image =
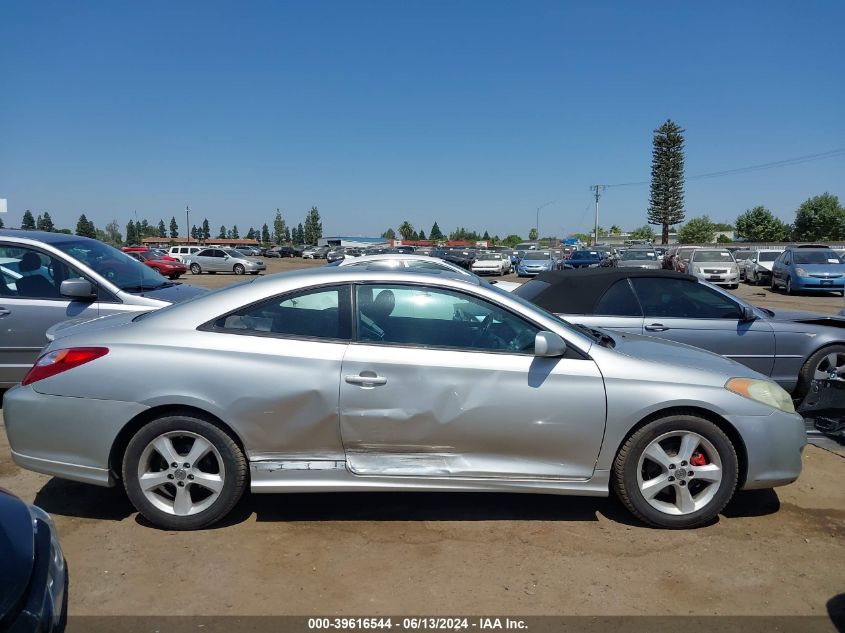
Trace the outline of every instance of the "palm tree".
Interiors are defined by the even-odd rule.
[[[411,240],[411,237],[414,231],[414,226],[406,220],[400,225],[398,230],[403,240]]]

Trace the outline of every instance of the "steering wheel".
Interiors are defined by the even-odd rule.
[[[492,311],[482,320],[480,327],[476,336],[473,342],[474,347],[478,345],[483,341],[484,341],[488,334],[491,326],[494,320]]]

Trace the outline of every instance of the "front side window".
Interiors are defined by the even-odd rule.
[[[605,293],[597,303],[594,311],[596,315],[611,316],[622,316],[639,317],[643,316],[642,310],[635,296],[627,279],[622,279],[613,284]]]
[[[539,329],[516,315],[485,300],[456,291],[413,286],[391,285],[359,285],[356,289],[356,314],[359,342],[409,346],[436,347],[533,354],[535,336]]]
[[[739,319],[742,315],[740,307],[726,296],[707,286],[693,281],[659,278],[633,278],[631,282],[646,317],[721,319]]]
[[[57,258],[31,248],[12,245],[0,245],[0,296],[39,299],[62,299],[60,288],[63,280],[83,277],[81,273]]]
[[[333,286],[309,290],[277,297],[222,316],[213,322],[213,329],[237,334],[314,338],[337,340],[350,340],[350,324],[348,316],[349,298],[349,286]]]

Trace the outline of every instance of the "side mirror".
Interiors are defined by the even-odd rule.
[[[64,297],[76,300],[87,301],[93,301],[96,297],[96,293],[92,284],[87,279],[78,278],[76,279],[70,279],[62,281],[60,288],[60,294]]]
[[[566,342],[558,335],[549,331],[540,331],[535,335],[534,355],[538,357],[559,357],[564,355],[567,349]]]
[[[753,310],[750,306],[741,306],[742,312],[742,316],[741,321],[746,322],[754,321],[757,318]]]

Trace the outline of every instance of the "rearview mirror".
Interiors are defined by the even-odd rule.
[[[742,306],[742,316],[741,320],[744,322],[752,321],[756,319],[756,315],[755,314],[752,307],[748,306]]]
[[[535,335],[534,355],[538,357],[559,357],[564,355],[567,347],[565,341],[558,335],[549,331],[540,331]]]
[[[60,294],[64,297],[77,300],[88,301],[93,301],[96,297],[96,293],[92,284],[86,279],[79,278],[77,279],[70,279],[62,281],[60,288]]]

